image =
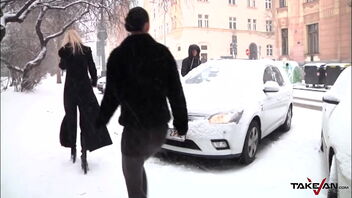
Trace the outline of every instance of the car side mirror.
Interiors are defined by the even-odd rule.
[[[333,95],[329,94],[325,95],[324,95],[322,99],[324,103],[325,102],[329,104],[333,104],[335,105],[339,104],[340,100],[340,99]]]
[[[266,93],[271,92],[279,92],[280,88],[279,84],[277,82],[273,81],[267,81],[264,85],[264,89],[262,90]]]

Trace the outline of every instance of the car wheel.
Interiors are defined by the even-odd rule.
[[[259,142],[260,132],[259,126],[257,122],[253,120],[249,126],[245,140],[245,141],[242,153],[240,158],[240,162],[243,164],[250,164],[255,158]]]
[[[329,183],[337,183],[337,187],[338,185],[337,175],[337,171],[335,155],[333,155],[330,167],[329,175],[328,179],[329,177]],[[338,196],[338,190],[334,188],[330,188],[328,191],[328,193],[327,198],[337,198]]]
[[[293,112],[292,114],[292,106],[291,104],[286,115],[286,118],[284,123],[283,124],[282,126],[281,124],[281,129],[285,132],[290,130],[291,126]]]

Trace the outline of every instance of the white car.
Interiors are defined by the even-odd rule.
[[[189,129],[185,139],[179,139],[173,136],[171,124],[166,143],[162,147],[166,150],[192,155],[214,158],[240,157],[241,162],[245,164],[251,163],[255,158],[259,142],[263,138],[281,126],[283,131],[288,131],[291,125],[292,111],[292,94],[293,90],[292,86],[282,68],[275,67],[273,61],[231,60],[212,60],[199,66],[187,74],[183,80],[183,85],[188,109]]]
[[[351,67],[347,67],[340,75],[332,87],[323,97],[323,102],[322,135],[322,142],[321,149],[325,155],[325,161],[327,165],[328,181],[330,183],[337,183],[339,187],[336,189],[330,189],[328,193],[328,198],[337,197],[351,197]]]

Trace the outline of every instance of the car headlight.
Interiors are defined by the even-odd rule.
[[[215,114],[209,117],[209,119],[208,119],[210,124],[226,124],[232,122],[236,123],[237,125],[240,120],[243,114],[243,110],[239,111],[233,111],[225,113],[221,113]]]

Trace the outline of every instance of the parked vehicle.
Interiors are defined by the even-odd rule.
[[[105,91],[106,83],[106,77],[105,76],[100,78],[99,78],[97,82],[97,89],[102,93],[106,92]]]
[[[304,78],[306,86],[306,87],[310,87],[308,86],[311,85],[314,87],[317,85],[325,85],[326,76],[325,73],[325,67],[326,63],[308,63],[303,66],[304,70]]]
[[[325,65],[326,71],[326,80],[325,87],[327,87],[333,85],[338,77],[342,71],[342,70],[351,65],[350,63],[330,63]]]
[[[341,74],[331,89],[324,95],[323,100],[322,134],[321,139],[321,149],[324,153],[326,163],[328,168],[327,172],[329,183],[336,183],[340,186],[347,186],[349,189],[330,189],[328,193],[328,198],[345,197],[351,197],[351,67],[347,67]]]
[[[236,60],[212,60],[199,66],[186,75],[183,82],[183,86],[187,103],[189,124],[189,129],[185,139],[180,140],[176,140],[173,136],[171,124],[166,143],[163,146],[164,149],[189,155],[193,155],[211,158],[217,158],[240,157],[240,161],[245,164],[251,163],[255,158],[260,140],[281,126],[281,131],[287,131],[291,128],[292,108],[292,94],[293,90],[292,85],[282,68],[274,66],[274,61]]]

